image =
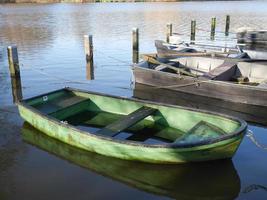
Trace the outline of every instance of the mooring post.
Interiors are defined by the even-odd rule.
[[[166,42],[169,43],[170,41],[170,36],[172,36],[172,24],[170,23],[168,23],[167,26],[166,38]]]
[[[190,36],[191,43],[195,43],[192,41],[195,41],[196,29],[196,20],[192,20],[191,23],[191,38]]]
[[[84,35],[84,46],[86,58],[86,76],[87,80],[93,80],[94,78],[94,70],[93,53],[93,36],[91,35]]]
[[[11,77],[12,93],[13,99],[13,103],[16,103],[23,99],[22,91],[21,78],[19,77]]]
[[[225,36],[228,36],[229,35],[230,23],[230,17],[228,14],[226,17],[226,21],[225,32]]]
[[[139,61],[139,29],[137,28],[133,28],[132,31],[132,48],[133,52],[132,57],[132,62],[134,63],[138,63]]]
[[[20,77],[20,71],[18,55],[17,47],[15,46],[8,46],[7,49],[8,54],[9,68],[11,77]]]
[[[213,40],[215,39],[215,35],[216,23],[216,18],[212,18],[211,23],[211,38],[210,36],[211,40]]]
[[[9,65],[10,74],[11,80],[12,90],[13,102],[16,103],[20,101],[23,97],[22,92],[21,80],[20,75],[20,71],[18,54],[17,47],[15,46],[8,46],[7,49]]]

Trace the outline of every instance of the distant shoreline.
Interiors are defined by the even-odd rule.
[[[45,3],[127,3],[150,2],[181,2],[206,1],[243,1],[241,0],[0,0],[0,4],[12,3],[16,4],[23,3],[36,3],[40,4]]]

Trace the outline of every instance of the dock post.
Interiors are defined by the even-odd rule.
[[[172,36],[172,24],[170,23],[168,23],[167,26],[166,41],[168,44],[170,41],[170,36]]]
[[[132,62],[134,63],[138,63],[139,61],[139,29],[137,28],[133,28],[132,31],[132,51],[133,49],[132,56]]]
[[[15,46],[8,46],[7,49],[9,65],[9,68],[11,80],[12,90],[13,102],[16,103],[20,101],[23,97],[22,92],[21,80],[20,73],[19,61],[17,47]]]
[[[195,41],[196,27],[196,20],[192,20],[191,23],[191,35],[190,39],[192,44],[195,43],[192,41]]]
[[[91,35],[84,35],[84,46],[86,58],[86,79],[89,80],[93,80],[94,78],[94,70],[93,53],[93,36]]]
[[[23,99],[22,88],[21,82],[21,78],[19,77],[11,77],[12,93],[13,99],[13,103],[16,103]]]
[[[228,36],[229,35],[230,23],[230,15],[227,15],[226,17],[226,21],[225,32],[225,36]]]
[[[20,71],[18,55],[17,47],[15,46],[9,46],[7,47],[8,57],[9,64],[10,76],[13,77],[20,77]]]
[[[215,35],[216,23],[216,18],[212,18],[211,23],[211,34],[210,39],[213,40],[215,39]]]

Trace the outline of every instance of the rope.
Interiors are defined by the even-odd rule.
[[[13,114],[18,115],[18,113],[14,111],[11,111],[6,109],[0,108],[0,111]]]
[[[217,41],[220,37],[220,39],[225,39],[223,40],[229,39],[227,40],[239,39],[236,37],[224,36],[220,36],[216,35],[215,38]],[[191,35],[192,34],[178,33],[172,33],[172,35],[177,35],[190,37]],[[211,36],[201,35],[196,35],[196,38],[208,38]]]
[[[195,29],[200,31],[207,32],[212,32],[210,30],[206,30],[201,28],[197,28]],[[225,33],[225,31],[215,31],[215,33]],[[234,32],[227,32],[230,34],[237,34]]]
[[[84,82],[86,81],[75,81],[67,79],[57,76],[50,74],[40,70],[41,69],[37,69],[32,67],[27,67],[27,69],[34,71],[45,76],[50,78],[54,78],[56,80],[61,80],[65,82],[63,83],[67,83],[82,84],[88,84],[88,81]],[[126,90],[131,90],[131,86],[132,87],[130,84],[129,88],[126,87],[116,86],[113,87],[118,88]],[[111,86],[108,84],[102,84],[101,82],[101,85],[106,86]]]
[[[51,77],[57,80],[61,80],[65,82],[73,83],[84,84],[88,84],[87,82],[77,81],[75,81],[67,79],[57,76],[44,72],[43,71],[32,68],[28,68],[38,73],[51,78]]]
[[[164,86],[154,86],[152,87],[156,89],[160,89],[167,88],[165,89],[170,88],[179,88],[188,86],[195,85],[197,87],[199,87],[201,82],[202,83],[210,82],[210,80],[205,80],[203,81],[195,81],[191,83],[185,84],[181,84],[177,85],[179,84],[174,85]]]
[[[261,189],[267,191],[267,187],[261,185],[255,184],[254,184],[247,186],[243,191],[243,193],[248,193],[254,190],[258,190]]]
[[[267,147],[263,146],[264,145],[259,144],[254,135],[252,131],[250,130],[247,131],[249,132],[245,135],[249,138],[250,138],[251,141],[258,147],[264,150],[267,150]]]
[[[197,87],[201,86],[200,85],[200,83],[206,83],[211,81],[209,80],[205,81],[196,81],[192,83],[182,84],[163,86],[154,86],[154,87],[159,89],[164,88],[179,88],[188,86],[195,85]]]
[[[112,56],[108,55],[104,52],[99,50],[94,50],[100,53],[105,55],[105,57],[107,57],[119,62],[129,65],[131,65],[133,64],[127,61],[121,60]]]

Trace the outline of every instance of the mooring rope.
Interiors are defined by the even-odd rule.
[[[95,51],[105,55],[105,57],[112,59],[118,62],[123,63],[127,65],[130,65],[133,64],[127,61],[122,60],[114,57],[106,54],[105,52],[98,50],[93,50]]]
[[[28,68],[38,73],[50,78],[55,78],[53,79],[59,80],[70,83],[83,84],[88,84],[88,82],[76,81],[71,80],[67,79],[54,75],[53,75],[49,73],[47,73],[43,71],[32,68]]]
[[[254,190],[258,190],[261,189],[267,191],[267,187],[257,184],[254,184],[250,185],[245,188],[244,187],[243,193],[248,193]]]
[[[200,28],[197,28],[195,29],[200,31],[207,32],[211,32],[211,30],[208,30]],[[225,33],[225,31],[215,31],[215,33]],[[236,34],[236,32],[227,32],[230,34]]]
[[[256,146],[264,150],[267,150],[267,147],[260,144],[259,144],[254,135],[252,131],[250,130],[249,129],[246,135]]]
[[[85,81],[70,80],[68,79],[53,75],[49,73],[44,72],[43,70],[32,67],[27,67],[27,69],[34,71],[49,78],[54,78],[52,79],[64,81],[64,84],[68,83],[77,84],[89,84],[89,80]],[[126,90],[131,90],[131,82],[129,88],[121,86],[115,86],[113,87],[118,88]],[[101,83],[102,86],[110,86],[109,84],[105,84]]]
[[[9,113],[17,115],[18,113],[14,111],[9,110],[1,108],[0,107],[0,111],[3,112]]]
[[[179,88],[188,86],[195,85],[197,87],[201,86],[200,85],[200,83],[206,83],[212,81],[210,80],[202,80],[200,81],[195,81],[190,83],[184,84],[177,84],[165,86],[153,86],[153,88],[158,89],[162,89],[175,88]]]

